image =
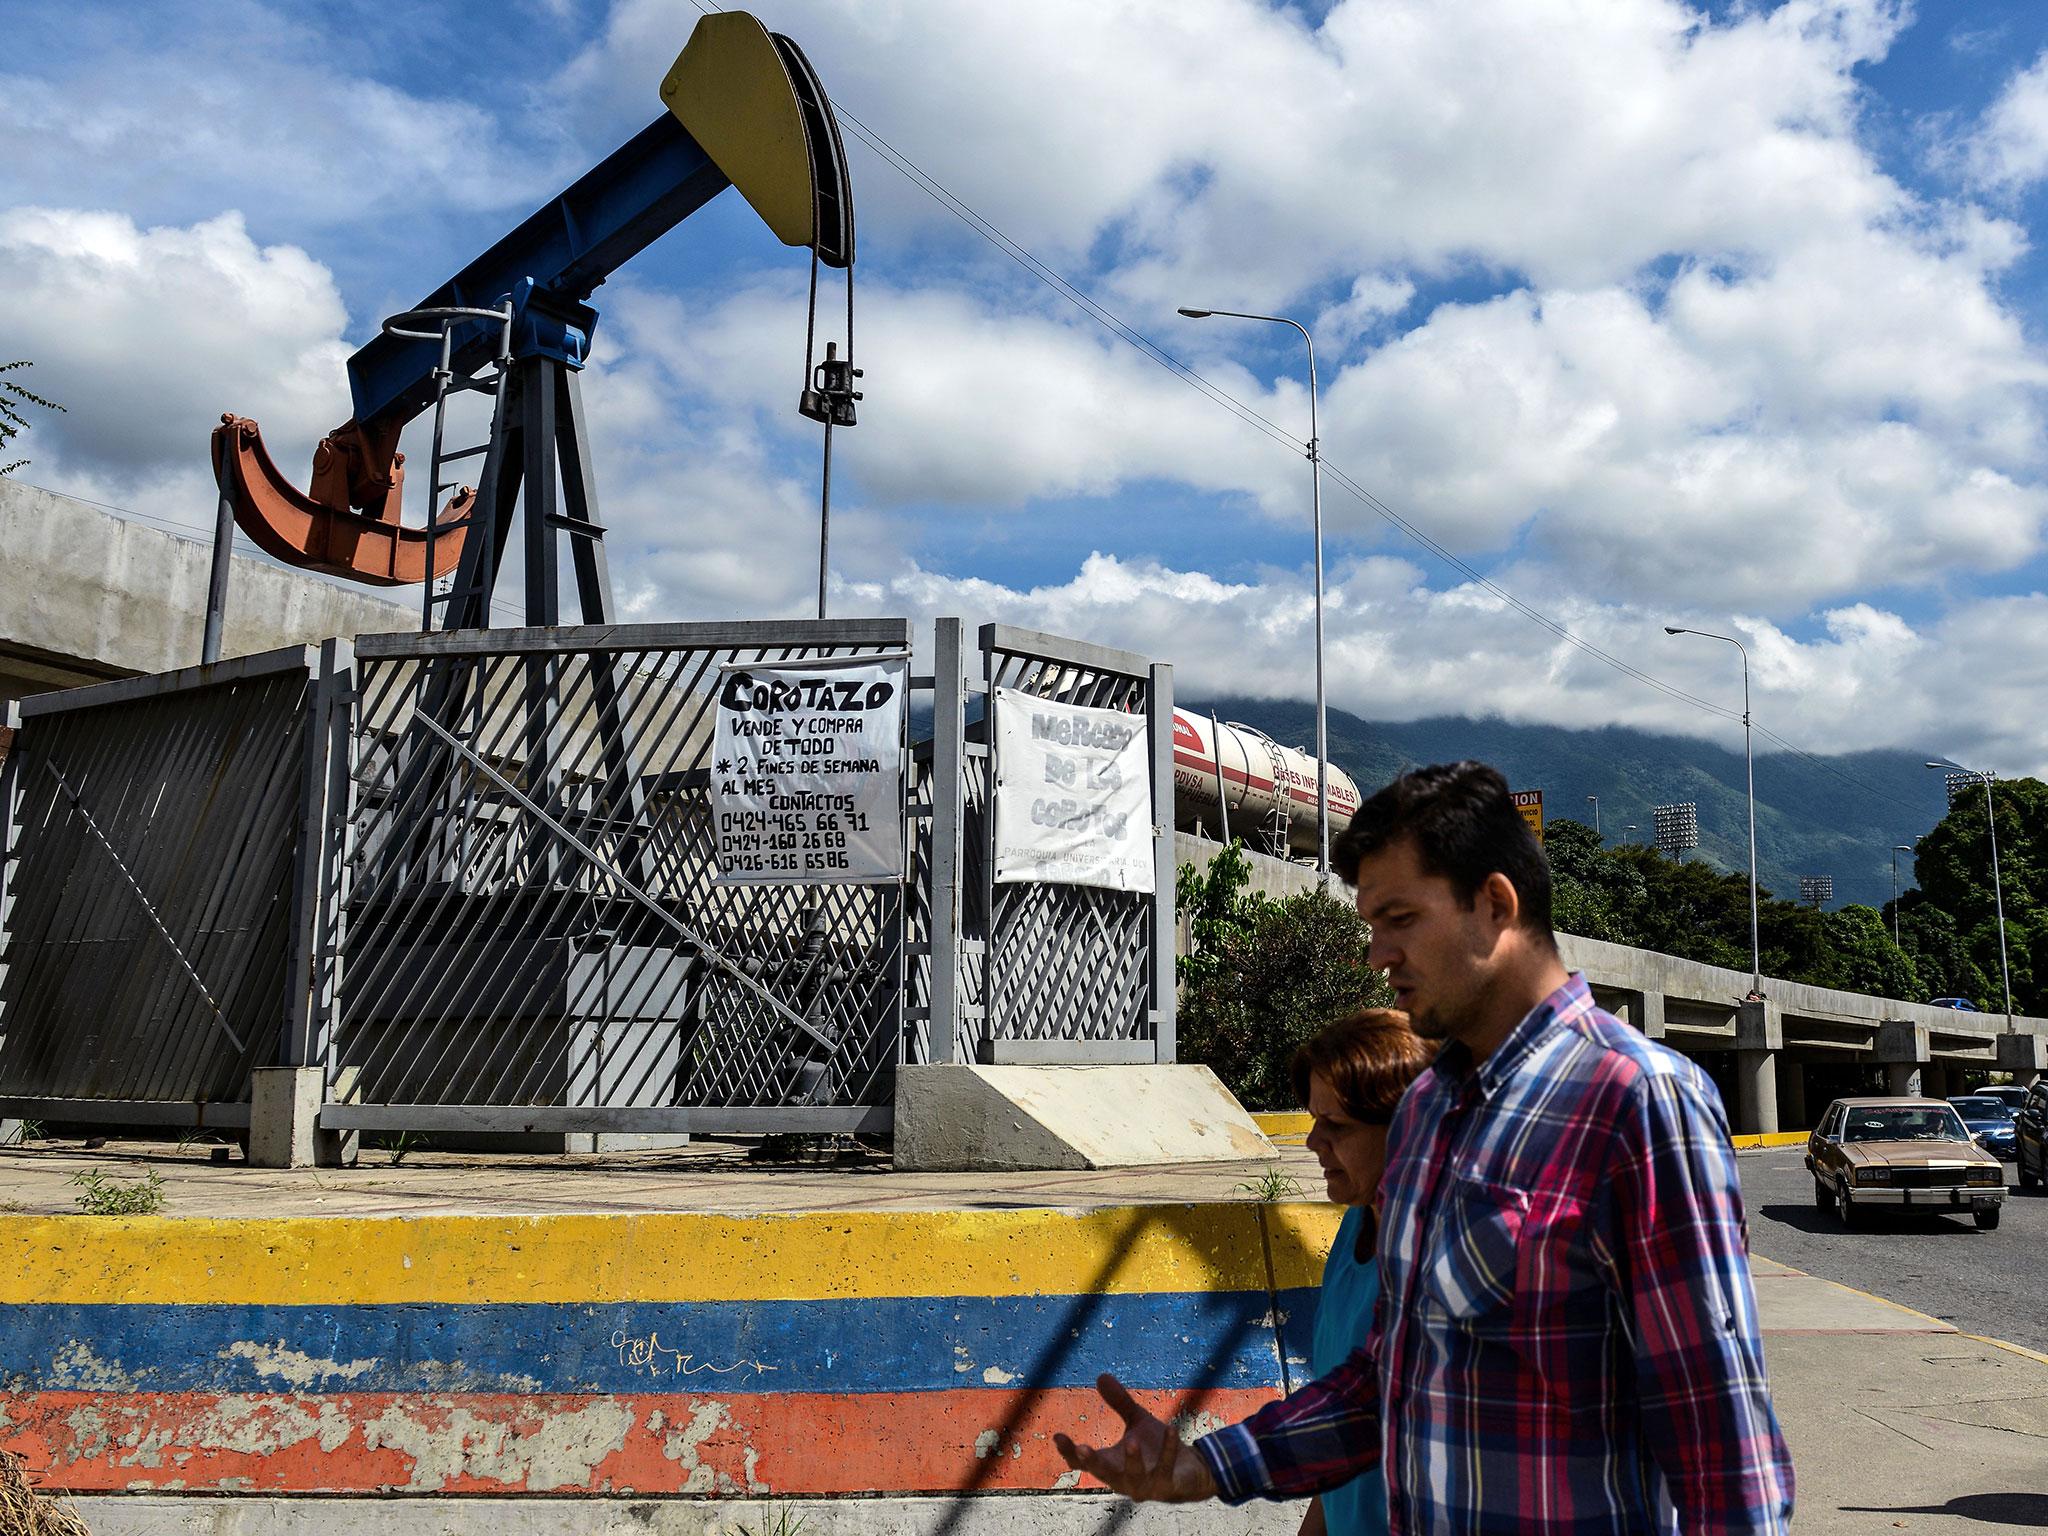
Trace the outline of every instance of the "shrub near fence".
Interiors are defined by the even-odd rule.
[[[1348,902],[1317,889],[1278,900],[1249,890],[1250,870],[1235,841],[1204,868],[1182,864],[1177,884],[1177,912],[1189,937],[1188,951],[1178,959],[1180,1059],[1208,1065],[1248,1109],[1295,1108],[1288,1066],[1295,1049],[1330,1021],[1362,1008],[1392,1005],[1392,993],[1383,976],[1365,964],[1369,930]]]

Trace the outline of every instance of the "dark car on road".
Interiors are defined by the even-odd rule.
[[[1986,1093],[1950,1097],[1948,1102],[1962,1118],[1966,1127],[1979,1146],[2003,1160],[2013,1160],[2016,1156],[2016,1129],[2013,1110],[2000,1098]]]
[[[1973,1090],[1973,1096],[1980,1096],[1997,1098],[2016,1114],[2025,1105],[2028,1095],[2028,1089],[2018,1084],[2007,1084],[1990,1086]]]
[[[2017,1176],[2021,1188],[2030,1188],[2048,1178],[2048,1078],[2031,1086],[2026,1102],[2015,1116]]]
[[[1910,1097],[1856,1097],[1831,1102],[1809,1140],[1804,1163],[1814,1178],[1816,1206],[1837,1211],[1845,1225],[1856,1227],[1866,1212],[1875,1206],[1970,1213],[1980,1230],[1997,1228],[2006,1191],[2003,1164],[1975,1142],[1954,1109],[1944,1100]]]

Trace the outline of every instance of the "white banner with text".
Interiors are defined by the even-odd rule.
[[[1121,891],[1152,893],[1155,888],[1149,731],[1143,715],[1051,702],[1017,690],[997,689],[995,705],[996,786],[995,799],[995,880],[1000,883],[1028,882],[1098,886]]]
[[[716,844],[718,884],[887,882],[904,878],[903,744],[908,676],[908,658],[844,663],[745,664],[728,667],[719,686],[714,730],[710,798]]]

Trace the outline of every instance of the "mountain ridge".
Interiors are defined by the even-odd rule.
[[[1586,796],[1599,796],[1599,823],[1608,843],[1652,841],[1652,806],[1691,800],[1699,806],[1701,849],[1691,855],[1730,871],[1748,870],[1744,754],[1700,739],[1613,726],[1579,728],[1513,723],[1497,717],[1437,716],[1409,722],[1376,722],[1333,708],[1327,712],[1331,761],[1352,775],[1366,795],[1410,767],[1470,757],[1499,767],[1515,789],[1542,789],[1546,819],[1594,820]],[[1760,752],[1755,759],[1759,884],[1777,896],[1796,900],[1799,875],[1832,875],[1837,907],[1854,901],[1881,908],[1891,897],[1892,845],[1912,843],[1937,823],[1947,808],[1944,778],[1924,766],[1933,753],[1880,750],[1826,756]],[[1288,746],[1313,742],[1314,707],[1306,701],[1223,698],[1176,701],[1183,710],[1252,726]],[[1899,889],[1913,885],[1911,855],[1899,858]]]

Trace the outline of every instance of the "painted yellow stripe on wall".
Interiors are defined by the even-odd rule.
[[[1305,1112],[1257,1112],[1252,1117],[1261,1131],[1270,1138],[1285,1137],[1306,1137],[1313,1125],[1313,1117]]]
[[[1274,1289],[1282,1290],[1319,1286],[1325,1259],[1346,1208],[1326,1202],[1288,1202],[1265,1207],[1272,1256]]]
[[[892,1296],[1073,1294],[1256,1290],[1268,1282],[1257,1206],[1241,1203],[1113,1208],[1089,1211],[917,1212],[738,1216],[677,1214],[242,1220],[0,1216],[0,1304],[64,1303],[260,1305],[754,1300]],[[1313,1235],[1307,1229],[1275,1245],[1275,1267],[1298,1276],[1303,1260],[1292,1248]],[[1294,1235],[1301,1219],[1289,1215],[1284,1231]]]

